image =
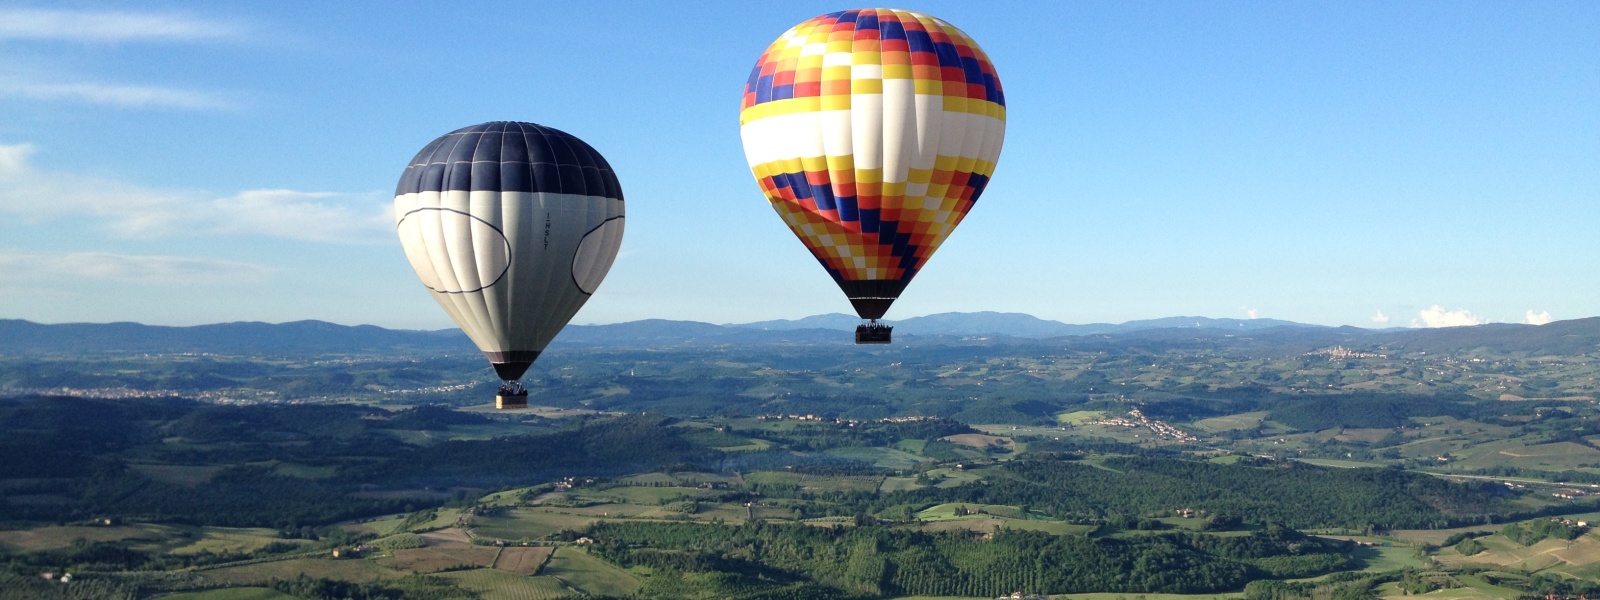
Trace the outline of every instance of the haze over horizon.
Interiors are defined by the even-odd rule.
[[[395,180],[416,150],[447,130],[494,119],[529,120],[568,131],[593,144],[617,169],[629,206],[628,232],[613,270],[574,324],[614,323],[650,318],[738,323],[845,312],[849,303],[769,208],[746,168],[738,136],[738,92],[757,56],[778,34],[803,19],[849,6],[812,1],[771,7],[722,2],[694,9],[649,3],[487,3],[474,12],[309,3],[81,3],[69,9],[24,1],[0,6],[0,249],[0,317],[52,323],[129,321],[165,325],[309,319],[409,329],[453,328],[409,270],[388,215]],[[1593,230],[1600,217],[1600,77],[1600,7],[1592,3],[1482,4],[979,5],[934,0],[906,7],[947,19],[973,36],[995,62],[1008,96],[1009,134],[995,177],[976,208],[887,316],[891,321],[944,312],[1016,312],[1065,323],[1113,323],[1184,315],[1378,327],[1543,322],[1600,315],[1600,282],[1574,274],[1600,272]]]

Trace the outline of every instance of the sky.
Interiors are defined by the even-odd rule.
[[[132,321],[165,325],[312,319],[417,330],[453,326],[412,273],[393,232],[393,186],[410,158],[437,135],[490,120],[533,121],[578,135],[606,156],[623,182],[629,216],[622,254],[574,323],[610,323],[653,318],[735,323],[850,311],[844,296],[764,200],[744,161],[737,119],[741,87],[760,52],[788,28],[813,16],[855,6],[818,2],[6,2],[0,1],[0,317],[49,323]],[[1008,104],[1006,142],[992,184],[887,316],[893,319],[953,311],[1019,312],[1070,323],[1113,322],[1184,315],[1379,327],[1545,322],[1600,314],[1600,2],[974,2],[963,0],[902,3],[957,25],[981,44],[999,71]]]

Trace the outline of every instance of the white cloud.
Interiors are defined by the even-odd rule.
[[[314,242],[364,244],[391,241],[393,237],[390,205],[374,196],[286,190],[250,190],[219,198],[197,191],[150,188],[119,180],[37,169],[30,161],[33,145],[0,145],[0,214],[35,223],[70,220],[76,226],[123,238],[153,238],[255,235]]]
[[[1418,318],[1412,320],[1411,326],[1432,328],[1481,325],[1488,321],[1466,309],[1447,310],[1438,304],[1420,311]]]
[[[12,78],[0,80],[0,96],[46,101],[73,101],[124,108],[157,108],[224,109],[233,107],[239,104],[223,94],[162,87],[85,82],[67,83],[35,82]]]
[[[1247,319],[1254,320],[1259,318],[1259,312],[1257,309],[1248,307],[1240,307],[1246,313]]]
[[[339,194],[299,192],[292,190],[250,190],[229,197],[213,200],[208,209],[216,219],[215,228],[222,233],[253,234],[331,243],[362,243],[393,238],[392,204],[379,202],[362,213],[347,204],[338,203]]]
[[[16,145],[0,145],[0,181],[4,178],[7,173],[14,173],[22,171],[28,168],[28,158],[36,149],[32,144],[18,144]]]
[[[15,8],[0,8],[0,43],[10,40],[22,43],[61,41],[83,43],[161,42],[187,43],[242,39],[249,33],[240,24],[173,13]],[[62,65],[52,68],[42,66],[38,57],[17,58],[0,55],[0,97],[49,102],[67,101],[125,108],[223,109],[240,104],[228,94],[164,86],[109,82],[98,76],[74,76]]]
[[[1380,324],[1388,324],[1392,319],[1380,310],[1375,310],[1374,314],[1369,318],[1372,322]]]
[[[97,252],[55,253],[0,251],[0,283],[13,287],[23,283],[43,283],[52,287],[66,280],[108,281],[165,284],[227,284],[256,282],[264,279],[277,270],[260,265],[199,257],[131,255]]]
[[[59,40],[102,43],[132,41],[197,41],[236,38],[245,34],[244,29],[236,24],[182,15],[110,11],[33,9],[12,8],[0,10],[0,39]]]
[[[1529,308],[1525,315],[1525,322],[1534,325],[1544,325],[1553,321],[1551,314],[1547,311],[1536,312]]]

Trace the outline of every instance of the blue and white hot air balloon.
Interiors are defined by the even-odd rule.
[[[431,142],[414,157],[400,178],[394,202],[398,236],[411,265],[432,296],[488,358],[504,383],[500,399],[502,406],[526,403],[526,393],[517,381],[602,282],[617,255],[624,230],[624,202],[618,179],[605,159],[585,142],[560,130],[526,122],[491,122],[455,130]]]

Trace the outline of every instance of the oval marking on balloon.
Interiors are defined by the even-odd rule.
[[[458,225],[465,219],[473,237],[490,231],[502,243],[480,248],[474,244],[475,259],[488,258],[489,270],[495,274],[490,282],[474,289],[454,290],[445,288],[430,264],[423,269],[408,251],[407,255],[424,286],[434,292],[448,294],[470,293],[489,288],[500,282],[509,270],[512,254],[511,243],[500,229],[480,218],[459,210],[444,208],[419,208],[406,213],[397,224],[397,229],[402,239],[407,239],[408,222],[411,229],[420,228],[425,219],[447,220],[456,221],[447,225]],[[484,264],[479,259],[478,264]]]
[[[615,252],[606,253],[607,249],[602,246],[615,230],[624,227],[624,216],[617,216],[606,220],[584,235],[574,256],[572,267],[572,275],[574,283],[583,294],[592,295],[609,271],[609,263],[615,259]],[[596,264],[602,261],[608,263],[604,269],[595,269]],[[621,231],[615,231],[615,239],[620,245]]]

